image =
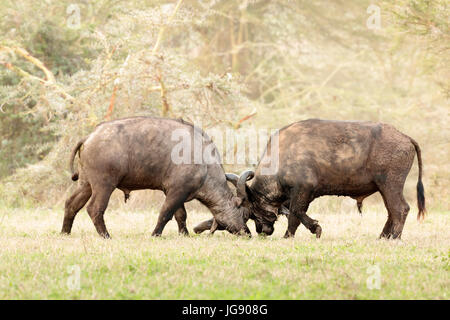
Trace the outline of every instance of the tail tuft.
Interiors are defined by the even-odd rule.
[[[79,175],[78,172],[75,172],[72,176],[72,178],[70,178],[74,181],[77,181],[79,179]]]
[[[421,180],[419,180],[417,184],[417,200],[419,212],[418,213],[417,218],[419,221],[423,221],[425,217],[426,211],[425,204],[424,187]]]

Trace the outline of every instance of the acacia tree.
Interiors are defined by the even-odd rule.
[[[441,87],[446,96],[450,98],[450,83],[448,80],[450,77],[450,30],[449,25],[450,23],[449,2],[444,0],[404,0],[400,1],[384,1],[383,5],[386,9],[388,13],[386,17],[392,24],[395,28],[395,32],[406,34],[414,37],[421,43],[420,47],[427,55],[423,62],[422,67],[424,71],[432,74],[435,80]]]
[[[391,123],[404,132],[419,138],[433,188],[427,188],[430,196],[438,196],[449,177],[448,163],[445,148],[435,148],[447,142],[448,102],[443,96],[448,80],[448,5],[443,1],[378,1],[382,16],[380,30],[372,30],[367,27],[368,8],[373,1],[246,0],[242,1],[204,0],[163,1],[135,0],[104,0],[92,2],[79,1],[80,23],[77,28],[68,28],[66,9],[74,4],[70,0],[37,2],[26,0],[7,0],[0,3],[0,30],[4,36],[0,42],[5,49],[0,52],[0,142],[7,140],[7,148],[2,146],[0,164],[13,163],[6,171],[22,166],[31,160],[16,161],[14,153],[25,149],[37,164],[17,171],[2,183],[11,199],[26,193],[25,199],[45,199],[42,190],[64,191],[70,183],[66,160],[72,145],[101,121],[132,115],[160,115],[183,118],[194,122],[201,121],[204,127],[247,126],[253,125],[260,128],[279,128],[294,121],[313,117],[318,118],[379,121]],[[20,49],[26,50],[34,60],[20,54]],[[20,122],[14,126],[8,125],[12,118]],[[424,32],[415,29],[423,25]]]
[[[35,165],[20,169],[4,181],[11,198],[43,199],[49,188],[65,190],[67,186],[67,175],[54,175],[54,171],[67,172],[67,154],[76,141],[90,132],[101,121],[133,115],[160,115],[176,118],[181,117],[192,122],[201,122],[205,127],[235,125],[244,115],[239,115],[238,110],[243,105],[251,108],[252,102],[242,94],[239,78],[228,73],[216,74],[212,73],[202,74],[191,62],[189,43],[178,41],[188,31],[194,35],[192,18],[195,14],[192,7],[181,5],[182,1],[172,5],[145,7],[137,1],[133,7],[126,3],[117,3],[112,11],[116,15],[94,29],[81,25],[79,31],[85,43],[95,43],[96,57],[88,61],[88,68],[76,70],[73,74],[55,73],[41,59],[12,41],[4,41],[0,49],[0,60],[3,66],[2,72],[3,76],[16,77],[17,82],[5,87],[1,96],[4,112],[16,112],[11,107],[13,103],[19,103],[30,96],[35,102],[28,112],[45,119],[41,124],[58,139],[45,157]],[[36,188],[36,184],[45,187]]]

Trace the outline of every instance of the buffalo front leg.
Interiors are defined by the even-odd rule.
[[[88,214],[93,222],[98,234],[104,238],[109,239],[110,237],[105,225],[104,218],[104,213],[108,205],[109,200],[114,187],[110,186],[97,186],[93,187],[93,191],[92,196],[87,207]]]
[[[70,234],[75,216],[83,207],[87,202],[91,196],[92,192],[91,188],[89,184],[85,183],[85,184],[79,186],[71,196],[66,200],[65,205],[65,211],[62,229],[61,232],[63,234]]]
[[[225,228],[220,225],[217,224],[214,218],[211,219],[207,220],[206,220],[194,227],[194,229],[193,229],[196,234],[199,234],[207,230],[210,230],[210,233],[213,234],[217,230],[225,230]]]
[[[160,211],[157,224],[153,232],[152,231],[152,236],[161,236],[163,230],[167,222],[171,220],[175,212],[182,207],[187,197],[185,194],[177,192],[168,192],[164,203]]]
[[[184,235],[188,237],[189,233],[186,226],[186,222],[187,214],[185,209],[184,204],[175,212],[175,218],[177,222],[178,226],[178,231],[180,235]]]
[[[320,238],[322,230],[317,220],[311,219],[306,213],[308,209],[310,201],[310,192],[302,190],[297,196],[291,198],[290,209],[290,215],[294,214],[299,221],[312,233],[316,235],[316,238]],[[294,223],[298,223],[292,219],[287,222],[291,221],[291,227],[294,231]],[[289,230],[289,224],[288,226],[288,232]]]
[[[199,234],[203,232],[203,231],[210,230],[213,224],[214,220],[214,218],[211,219],[207,220],[206,220],[194,227],[194,229],[193,229],[196,234]]]
[[[301,220],[294,214],[289,214],[288,217],[288,227],[284,236],[284,238],[290,238],[295,236],[295,233],[298,227],[301,223]]]

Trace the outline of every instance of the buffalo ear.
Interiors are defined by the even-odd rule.
[[[214,233],[218,228],[218,224],[216,220],[217,219],[213,219],[213,221],[212,225],[210,229],[210,233],[213,234],[214,234]]]
[[[279,208],[278,212],[281,216],[282,215],[288,216],[290,213],[289,209],[287,208],[283,205]]]

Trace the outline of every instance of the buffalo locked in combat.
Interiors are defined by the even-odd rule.
[[[180,233],[187,235],[185,202],[196,199],[209,208],[218,224],[223,228],[235,234],[251,234],[244,221],[244,217],[248,215],[245,208],[240,206],[242,200],[234,196],[227,184],[225,174],[213,142],[203,131],[182,120],[178,120],[144,117],[134,117],[102,123],[86,138],[79,142],[73,150],[70,163],[74,181],[80,179],[78,187],[66,202],[62,233],[70,234],[76,213],[88,202],[87,210],[99,234],[106,239],[110,237],[104,222],[104,215],[111,193],[117,188],[124,191],[126,200],[131,190],[152,189],[162,190],[167,196],[160,212],[157,224],[153,232],[153,236],[160,236],[167,222],[175,215]],[[190,146],[201,145],[204,151],[209,146],[217,157],[216,161],[201,161],[200,165],[193,162],[176,164],[172,160],[172,153],[177,143],[172,138],[173,131],[184,132],[191,140]],[[74,172],[73,167],[74,157],[79,153],[79,172]]]
[[[278,141],[279,171],[273,175],[265,175],[261,173],[264,166],[270,165],[272,153],[270,140],[255,172],[247,171],[240,176],[227,173],[227,179],[236,186],[238,197],[244,199],[242,205],[249,210],[248,217],[254,219],[257,232],[269,235],[273,233],[273,226],[279,214],[286,211],[283,205],[289,206],[288,227],[284,237],[293,237],[301,222],[313,233],[320,237],[322,229],[316,220],[311,219],[306,213],[309,205],[315,198],[326,195],[349,196],[357,200],[360,210],[363,199],[376,192],[380,192],[388,212],[388,218],[380,236],[384,238],[400,238],[409,209],[403,195],[404,183],[413,163],[414,157],[417,152],[419,170],[417,187],[418,219],[423,218],[425,213],[425,201],[422,180],[422,167],[421,150],[414,140],[387,124],[368,122],[331,121],[312,119],[294,123],[276,132]],[[197,234],[209,228],[213,232],[217,229],[221,230],[226,228],[212,219],[202,223],[193,229]],[[253,178],[251,185],[246,184]]]

